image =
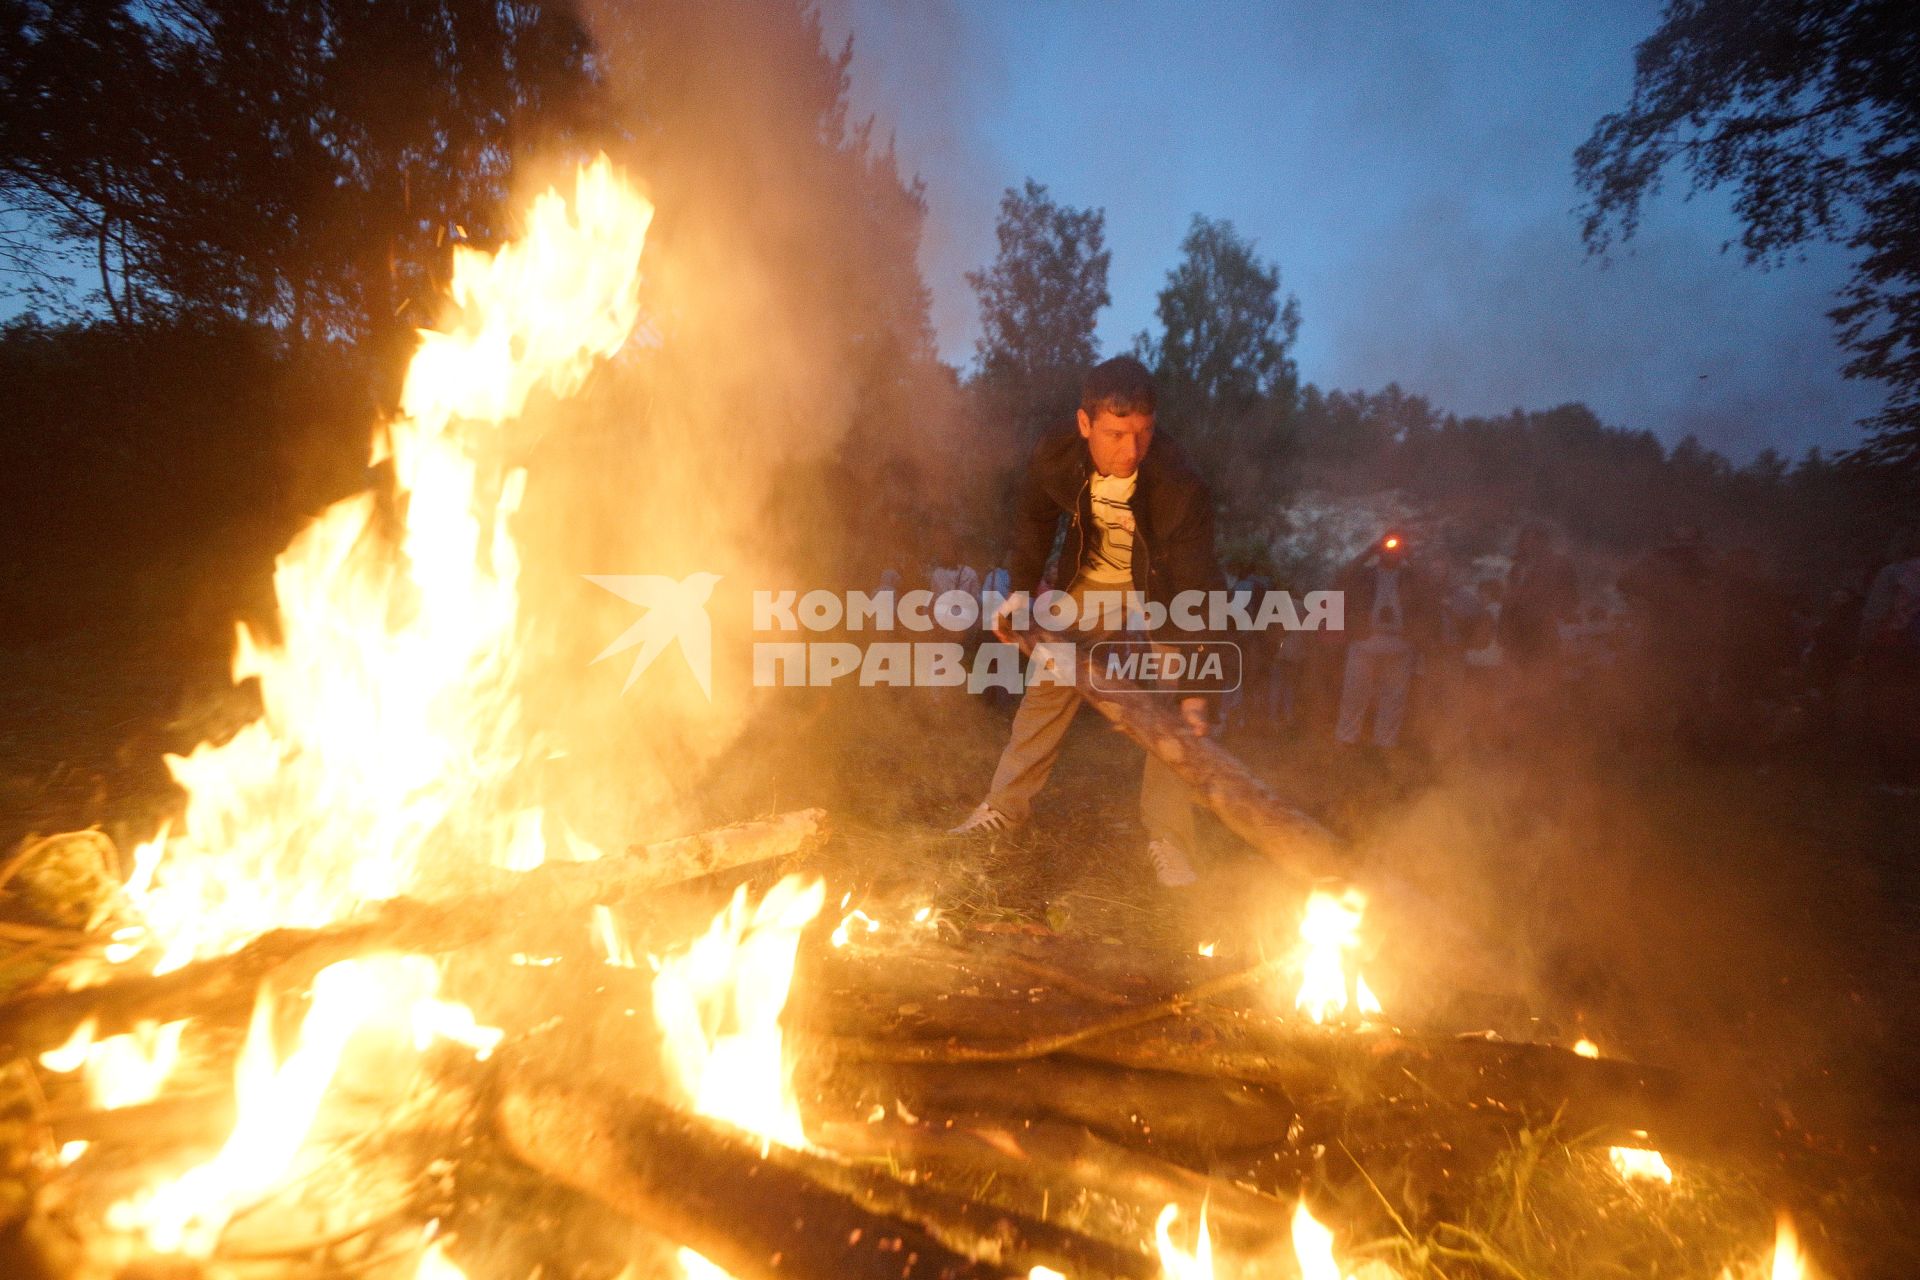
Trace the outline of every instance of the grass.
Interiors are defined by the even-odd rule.
[[[1920,805],[1808,750],[1699,759],[1554,729],[1553,736],[1472,749],[1340,757],[1316,738],[1238,740],[1233,748],[1290,798],[1332,821],[1362,852],[1361,880],[1389,874],[1418,884],[1452,919],[1512,956],[1520,998],[1490,1005],[1466,993],[1424,989],[1417,940],[1388,939],[1372,961],[1391,1016],[1442,1031],[1500,1030],[1564,1044],[1589,1033],[1608,1050],[1769,1097],[1832,1156],[1821,1179],[1797,1181],[1774,1169],[1674,1160],[1675,1185],[1622,1181],[1602,1148],[1548,1124],[1516,1133],[1485,1162],[1460,1162],[1465,1186],[1436,1185],[1418,1153],[1365,1152],[1363,1164],[1329,1158],[1307,1196],[1339,1236],[1342,1262],[1383,1261],[1406,1280],[1620,1280],[1626,1277],[1764,1277],[1778,1209],[1790,1207],[1813,1258],[1831,1278],[1920,1275],[1920,1113],[1904,1087],[1920,982],[1916,867],[1898,851],[1920,847]],[[1298,902],[1224,830],[1206,832],[1202,886],[1173,896],[1153,885],[1134,811],[1139,753],[1090,715],[1081,717],[1030,828],[1013,838],[955,842],[937,834],[979,799],[1006,734],[1005,715],[912,692],[870,702],[860,690],[811,726],[819,795],[846,832],[824,870],[879,901],[936,905],[952,926],[1018,924],[1143,949],[1188,952],[1204,940],[1249,961],[1289,942]]]
[[[1446,1183],[1412,1150],[1327,1158],[1306,1192],[1349,1267],[1379,1259],[1407,1280],[1597,1280],[1621,1277],[1761,1277],[1777,1208],[1790,1206],[1810,1250],[1832,1280],[1920,1275],[1920,1102],[1911,1093],[1910,1045],[1919,1043],[1920,801],[1887,790],[1819,745],[1706,759],[1621,746],[1580,716],[1528,740],[1373,758],[1336,755],[1320,736],[1233,741],[1234,749],[1287,796],[1330,821],[1362,852],[1361,880],[1392,874],[1417,885],[1455,922],[1510,954],[1523,997],[1493,1006],[1435,986],[1423,969],[1420,939],[1385,938],[1367,973],[1395,1019],[1444,1031],[1500,1030],[1565,1043],[1584,1032],[1615,1053],[1766,1094],[1830,1156],[1820,1180],[1787,1180],[1775,1169],[1675,1161],[1675,1187],[1622,1183],[1599,1148],[1548,1125],[1521,1132]],[[1210,941],[1223,959],[1254,960],[1289,941],[1299,902],[1223,830],[1205,831],[1200,887],[1172,896],[1153,884],[1135,811],[1139,753],[1091,715],[1081,716],[1032,826],[1014,838],[956,841],[939,834],[980,799],[1006,734],[1007,716],[972,699],[912,690],[833,690],[801,715],[778,703],[698,784],[713,820],[814,802],[832,810],[839,836],[819,864],[835,890],[888,910],[933,906],[947,927],[1034,928],[1146,950],[1186,953]],[[117,689],[95,657],[50,648],[34,652],[4,695],[10,727],[0,738],[0,782],[20,829],[147,823],[166,785],[152,758],[181,702],[152,660],[129,664]],[[1095,1213],[1054,1196],[1051,1213]]]

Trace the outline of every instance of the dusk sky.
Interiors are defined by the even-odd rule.
[[[1065,203],[1106,209],[1113,301],[1099,327],[1104,352],[1118,352],[1153,321],[1154,298],[1194,212],[1230,219],[1279,269],[1305,315],[1296,355],[1304,378],[1327,388],[1377,389],[1391,380],[1461,414],[1586,401],[1608,424],[1649,428],[1671,443],[1688,433],[1742,461],[1768,444],[1790,454],[1855,442],[1854,419],[1879,405],[1875,386],[1844,381],[1827,311],[1846,259],[1830,248],[1768,273],[1719,248],[1738,231],[1720,195],[1683,202],[1684,183],[1671,180],[1632,243],[1608,265],[1589,257],[1580,241],[1572,153],[1601,115],[1625,104],[1634,48],[1659,22],[1655,0],[1616,0],[1604,5],[1387,0],[1381,4],[956,0],[841,0],[826,7],[830,40],[855,32],[854,100],[895,131],[904,168],[926,179],[930,214],[925,255],[943,356],[968,364],[977,330],[976,302],[961,273],[991,259],[995,208],[1002,189],[1033,176]]]

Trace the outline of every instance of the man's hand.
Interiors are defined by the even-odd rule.
[[[1193,696],[1182,699],[1180,705],[1181,714],[1189,731],[1196,737],[1206,737],[1211,727],[1207,701],[1204,697]]]

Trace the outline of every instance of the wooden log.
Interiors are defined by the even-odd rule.
[[[859,991],[816,1002],[796,1029],[805,1054],[851,1076],[883,1069],[880,1064],[915,1064],[947,1073],[974,1064],[1012,1064],[1060,1058],[1103,1063],[1139,1071],[1184,1074],[1208,1083],[1230,1080],[1277,1089],[1302,1112],[1323,1120],[1358,1107],[1405,1103],[1475,1112],[1474,1125],[1490,1116],[1514,1128],[1558,1121],[1566,1131],[1619,1142],[1638,1130],[1682,1153],[1756,1155],[1781,1148],[1780,1135],[1756,1099],[1712,1097],[1672,1071],[1614,1059],[1588,1059],[1555,1046],[1405,1032],[1383,1027],[1325,1027],[1214,1002],[1217,998],[1261,980],[1266,965],[1196,985],[1176,995],[1115,1010],[1068,1003],[1082,1012],[1079,1022],[1063,1022],[1052,1003],[994,1002],[993,1040],[978,1039],[980,1014],[962,1001],[925,1001],[909,1035],[888,1034],[886,1024],[870,1022],[860,1034],[844,1034],[860,1020],[839,1015],[833,1002],[847,999],[864,1008]]]
[[[1586,1058],[1556,1046],[1468,1037],[1410,1034],[1384,1028],[1313,1027],[1238,1010],[1207,1007],[1175,1022],[1139,1026],[1077,1041],[1068,1051],[1072,1056],[1136,1068],[1190,1073],[1209,1079],[1224,1077],[1281,1088],[1306,1114],[1325,1116],[1358,1106],[1435,1104],[1502,1120],[1510,1129],[1556,1123],[1569,1135],[1618,1144],[1638,1130],[1669,1152],[1760,1159],[1790,1148],[1757,1099],[1710,1095],[1677,1072],[1622,1060]]]
[[[1024,1275],[1036,1266],[1045,1266],[1079,1280],[1160,1280],[1160,1267],[1139,1248],[1124,1248],[982,1200],[934,1190],[902,1180],[870,1165],[854,1165],[816,1154],[775,1147],[768,1150],[767,1157],[847,1196],[870,1212],[911,1222],[958,1251]]]
[[[84,1022],[92,1018],[98,1036],[129,1031],[139,1024],[237,1012],[244,1015],[260,985],[270,977],[295,986],[335,961],[387,950],[435,953],[459,949],[506,930],[518,921],[577,913],[596,903],[620,903],[684,880],[687,870],[702,875],[747,862],[786,858],[812,851],[825,840],[827,825],[825,811],[810,809],[645,847],[626,856],[584,863],[549,863],[522,873],[490,873],[481,888],[438,900],[399,898],[383,902],[362,916],[317,929],[282,929],[264,933],[233,953],[187,965],[164,975],[132,974],[91,987],[21,995],[0,1005],[0,1055],[34,1053],[64,1042]],[[654,849],[666,850],[656,862]]]
[[[146,1103],[110,1110],[73,1111],[49,1116],[48,1124],[55,1142],[134,1142],[146,1147],[182,1148],[219,1145],[232,1131],[238,1110],[231,1089],[165,1096]]]
[[[1213,738],[1193,736],[1171,699],[1119,678],[1095,677],[1091,645],[1076,646],[1075,671],[1055,670],[1059,679],[1071,682],[1076,692],[1115,727],[1166,764],[1223,823],[1303,887],[1325,878],[1346,876],[1351,860],[1334,834],[1310,816],[1282,799]],[[1036,631],[1016,632],[1002,630],[996,634],[1032,657],[1048,637]]]
[[[1093,983],[1072,989],[1002,962],[997,952],[923,945],[873,950],[856,947],[802,950],[787,1023],[811,1035],[842,1034],[891,1042],[909,1041],[929,1037],[983,1043],[1008,1034],[1030,1037],[1053,1031],[1066,1032],[1113,1016],[1146,1001],[1120,996],[1093,996]],[[1160,995],[1163,989],[1134,987],[1129,991],[1150,997]]]
[[[741,1280],[1015,1280],[1016,1272],[964,1256],[909,1222],[868,1212],[846,1197],[763,1155],[760,1147],[735,1131],[604,1085],[560,1083],[531,1069],[509,1071],[496,1111],[496,1123],[511,1152],[552,1179],[589,1194],[669,1240],[694,1250]]]
[[[1255,1147],[1283,1146],[1298,1114],[1283,1093],[1266,1086],[1178,1073],[1131,1069],[1064,1056],[1024,1062],[976,1065],[844,1065],[818,1081],[817,1090],[838,1100],[848,1118],[863,1118],[873,1106],[898,1107],[931,1122],[993,1116],[1005,1124],[1033,1118],[1078,1125],[1103,1138],[1197,1168],[1215,1154]]]
[[[1137,1275],[1131,1252],[1051,1224],[901,1180],[879,1167],[853,1166],[824,1155],[772,1146],[761,1157],[837,1191],[871,1213],[914,1223],[953,1250],[984,1261],[1003,1263],[1022,1274],[1037,1264],[1086,1280]],[[632,1015],[650,1006],[647,971],[598,968],[592,991],[581,991],[581,976],[559,967],[515,970],[520,986],[494,989],[493,996],[508,1006],[568,1011],[537,1034],[541,1061],[557,1072],[586,1071],[595,1063],[620,1063],[616,1093],[646,1093],[669,1086],[653,1067],[658,1053],[657,1032],[649,1018]],[[802,1098],[813,1099],[810,1064],[803,1064],[804,1078],[796,1084]],[[451,1053],[441,1060],[457,1081],[466,1063]]]
[[[949,1176],[964,1175],[1049,1191],[1064,1199],[1085,1190],[1127,1206],[1136,1220],[1150,1223],[1165,1204],[1177,1204],[1190,1222],[1205,1208],[1217,1235],[1239,1254],[1250,1257],[1266,1253],[1289,1238],[1292,1205],[1220,1178],[1107,1142],[1077,1126],[1049,1123],[953,1126],[883,1120],[875,1123],[820,1122],[809,1126],[809,1137],[826,1149],[851,1157],[882,1158],[910,1167],[943,1169]]]
[[[1270,962],[1210,979],[1166,999],[1105,1010],[1100,1019],[1011,1041],[989,1043],[963,1042],[953,1037],[942,1039],[929,1035],[907,1040],[874,1039],[862,1036],[815,1036],[814,1042],[841,1062],[934,1063],[1002,1063],[1032,1060],[1064,1052],[1081,1042],[1170,1018],[1194,1006],[1269,979],[1278,962]],[[1017,1024],[1007,1030],[1019,1031]]]
[[[1214,737],[1195,737],[1169,698],[1122,679],[1094,674],[1092,646],[1076,646],[1075,670],[1058,674],[1113,725],[1167,765],[1226,826],[1264,856],[1303,892],[1315,886],[1337,890],[1357,872],[1355,854],[1338,837],[1309,815],[1284,801]],[[1464,990],[1511,995],[1519,993],[1510,959],[1489,953],[1484,941],[1453,923],[1453,912],[1403,880],[1375,873],[1366,877],[1377,929],[1384,921],[1388,935],[1412,928],[1423,940],[1417,958],[1422,971],[1442,985]],[[1045,637],[1038,632],[997,632],[1032,656]]]

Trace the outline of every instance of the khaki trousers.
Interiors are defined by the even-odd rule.
[[[1033,800],[1044,787],[1058,759],[1066,735],[1083,701],[1077,691],[1070,686],[1047,683],[1028,686],[1016,711],[1009,741],[999,760],[986,803],[1019,824],[1030,818]],[[1193,805],[1188,789],[1164,763],[1148,751],[1141,780],[1140,813],[1150,839],[1167,839],[1189,854],[1195,849]],[[1112,634],[1098,629],[1075,634],[1076,643],[1091,643]],[[1087,590],[1115,590],[1076,582],[1070,592],[1080,604]]]

